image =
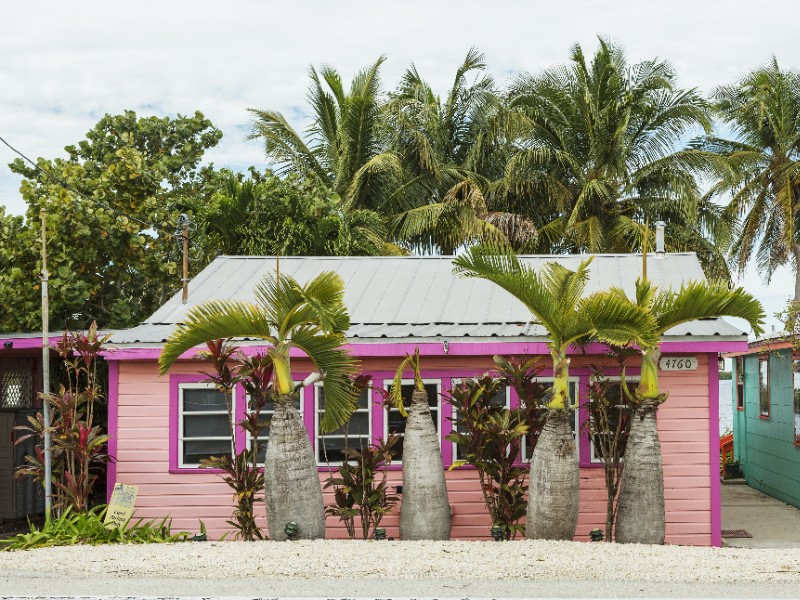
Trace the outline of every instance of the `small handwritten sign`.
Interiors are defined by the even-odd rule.
[[[681,356],[677,357],[673,356],[662,356],[659,361],[659,369],[662,371],[695,371],[698,367],[698,359],[694,356]]]
[[[110,529],[124,527],[132,516],[136,497],[138,492],[138,486],[126,485],[117,483],[114,487],[110,502],[107,509],[104,521],[105,526]]]

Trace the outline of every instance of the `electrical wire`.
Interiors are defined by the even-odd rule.
[[[124,215],[118,210],[98,200],[91,197],[70,185],[62,179],[46,171],[20,151],[13,147],[0,135],[0,141],[12,151],[36,169],[40,173],[63,188],[100,207],[110,211],[117,216],[123,216],[130,220],[140,224],[147,228],[164,233],[171,236],[175,234],[151,223],[146,222],[136,217],[129,215]]]

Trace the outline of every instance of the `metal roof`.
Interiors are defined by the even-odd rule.
[[[304,283],[323,271],[335,271],[343,278],[345,286],[345,302],[350,312],[351,324],[348,337],[366,341],[390,338],[463,338],[480,339],[503,338],[546,339],[546,332],[541,326],[530,323],[531,315],[522,303],[496,285],[481,279],[461,278],[453,274],[452,257],[281,257],[279,270]],[[161,344],[184,318],[187,312],[204,301],[230,299],[253,301],[255,285],[266,276],[274,276],[276,261],[274,257],[221,256],[216,259],[189,283],[189,303],[182,305],[180,293],[176,294],[139,327],[115,333],[111,344]],[[590,267],[586,294],[617,285],[633,296],[635,281],[641,271],[642,255],[627,254],[623,255],[595,255]],[[700,265],[694,253],[670,253],[661,259],[648,255],[648,277],[659,286],[676,288],[686,281],[705,279]],[[721,319],[708,319],[683,325],[667,332],[669,336],[715,337],[720,336],[740,338],[746,334]],[[538,269],[548,262],[557,262],[573,270],[586,255],[520,256],[524,262]]]

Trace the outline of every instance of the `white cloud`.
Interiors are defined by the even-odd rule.
[[[133,109],[142,114],[204,113],[226,134],[220,145],[206,156],[219,166],[265,165],[259,144],[245,141],[249,107],[278,108],[301,127],[309,64],[330,63],[347,79],[382,54],[389,56],[381,74],[390,87],[412,60],[434,87],[444,92],[470,45],[485,51],[490,70],[501,83],[520,70],[535,71],[567,60],[570,47],[577,42],[590,52],[599,33],[622,43],[632,61],[658,56],[674,63],[683,86],[695,86],[706,92],[769,60],[774,53],[786,67],[800,67],[800,45],[793,43],[800,5],[788,0],[764,4],[741,0],[651,2],[582,0],[559,3],[496,1],[333,2],[318,0],[292,3],[271,1],[143,0],[132,4],[92,0],[78,3],[42,1],[4,3],[0,31],[0,135],[32,157],[61,155],[65,146],[79,141],[103,113]],[[15,157],[0,145],[0,203],[16,214],[25,210],[17,191],[19,180],[5,165]],[[777,280],[792,276],[777,276],[763,294],[776,302],[792,292]],[[750,275],[743,280],[749,289],[759,290],[758,280]]]

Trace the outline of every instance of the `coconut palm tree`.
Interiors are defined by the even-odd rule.
[[[427,395],[420,373],[419,351],[417,347],[413,355],[407,355],[396,371],[392,387],[391,398],[402,415],[407,417],[403,443],[402,471],[403,475],[403,498],[400,515],[400,537],[404,540],[449,540],[451,526],[450,509],[438,438],[433,422]],[[414,375],[414,389],[412,394],[410,411],[406,412],[401,391],[403,375],[407,368],[411,368]]]
[[[565,253],[584,252],[629,252],[643,246],[647,222],[665,221],[668,225],[666,242],[669,249],[696,251],[707,273],[728,278],[726,261],[714,244],[712,235],[720,230],[719,207],[701,195],[693,172],[705,164],[703,153],[693,149],[674,151],[686,135],[699,128],[710,131],[709,104],[694,90],[678,89],[674,70],[668,62],[651,60],[629,65],[621,48],[601,38],[599,48],[590,62],[579,45],[573,46],[570,64],[549,69],[539,75],[520,75],[510,89],[516,151],[509,159],[503,180],[497,184],[496,194],[508,196],[506,210],[527,215],[539,225],[539,252]]]
[[[632,398],[635,407],[625,453],[616,524],[616,542],[663,544],[665,533],[664,487],[660,445],[657,429],[657,409],[668,397],[659,390],[658,372],[661,353],[659,343],[644,343],[637,341],[642,353],[642,363],[640,381]],[[761,304],[751,295],[741,288],[729,289],[726,284],[699,282],[684,284],[678,291],[658,289],[645,279],[638,279],[636,285],[636,306],[648,312],[656,322],[658,337],[677,325],[698,319],[726,316],[742,318],[748,321],[757,336],[761,333],[764,314]],[[627,299],[624,291],[617,288],[609,292],[623,302]]]
[[[731,197],[723,217],[740,222],[731,249],[731,258],[741,272],[753,259],[768,282],[778,267],[793,263],[795,270],[794,302],[800,302],[800,183],[800,73],[796,70],[782,70],[774,57],[769,64],[749,73],[734,85],[718,87],[715,91],[716,109],[733,133],[733,140],[707,136],[699,146],[716,154],[722,159],[715,163],[714,173],[718,178],[710,196]]]
[[[205,302],[190,310],[184,322],[170,336],[159,358],[160,370],[162,374],[186,351],[209,340],[246,337],[263,339],[271,345],[267,352],[274,364],[275,413],[272,418],[265,460],[265,483],[267,516],[270,537],[274,540],[286,540],[285,524],[295,522],[299,527],[299,539],[324,538],[325,517],[322,493],[314,456],[307,433],[293,402],[296,392],[290,364],[290,352],[294,347],[304,352],[316,366],[323,381],[327,409],[320,425],[324,432],[334,430],[344,424],[355,409],[356,394],[351,377],[356,374],[357,364],[354,358],[341,347],[346,341],[345,332],[349,327],[349,315],[343,302],[344,288],[342,279],[333,272],[322,272],[302,287],[290,276],[268,277],[256,286],[255,295],[258,303],[232,300]]]
[[[530,311],[534,319],[547,329],[549,339],[548,344],[553,364],[553,394],[547,405],[547,419],[532,456],[526,536],[535,539],[572,539],[577,525],[579,484],[579,462],[568,416],[571,409],[568,393],[569,361],[568,352],[570,347],[593,337],[608,344],[623,345],[633,339],[644,344],[656,343],[655,324],[650,314],[627,300],[608,293],[598,292],[582,298],[588,278],[589,259],[582,261],[575,272],[555,263],[548,263],[539,274],[508,249],[490,245],[474,246],[454,259],[455,272],[466,277],[478,277],[492,281],[521,301]]]
[[[380,125],[381,107],[379,70],[386,57],[380,57],[375,63],[356,74],[347,93],[337,70],[325,65],[318,71],[311,66],[309,73],[311,80],[308,99],[313,109],[312,122],[305,138],[294,129],[280,112],[274,110],[248,109],[254,117],[250,139],[259,139],[263,141],[267,159],[279,164],[278,175],[291,170],[319,180],[356,208],[376,209],[380,207],[400,176],[401,166],[396,154],[386,151],[387,140]]]

